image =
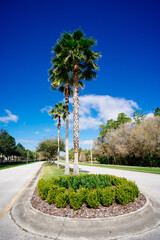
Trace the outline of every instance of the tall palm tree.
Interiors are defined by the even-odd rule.
[[[79,29],[71,33],[66,33],[62,34],[61,39],[59,39],[54,49],[54,52],[59,61],[63,63],[65,66],[69,76],[71,76],[73,80],[73,106],[74,110],[73,114],[74,124],[74,151],[75,155],[74,162],[74,174],[77,175],[79,174],[78,160],[79,138],[79,79],[86,80],[91,80],[92,78],[96,78],[96,74],[95,70],[98,70],[98,66],[95,62],[100,56],[100,54],[93,51],[91,49],[97,42],[92,38],[88,39],[84,37],[84,33]]]
[[[54,108],[48,113],[51,115],[53,115],[52,119],[58,119],[58,126],[57,124],[58,132],[58,144],[57,159],[57,167],[59,170],[59,155],[60,149],[59,145],[60,139],[60,133],[61,121],[61,117],[62,117],[64,121],[66,117],[66,114],[65,105],[61,102],[57,104],[55,104],[55,108]]]
[[[52,60],[53,67],[52,65],[52,67],[49,71],[50,74],[49,81],[51,81],[51,89],[54,90],[58,90],[63,93],[64,93],[65,97],[66,109],[66,144],[65,169],[65,173],[63,174],[68,174],[70,173],[69,168],[69,96],[74,94],[72,89],[73,85],[73,79],[71,74],[69,77],[67,66],[63,64],[63,59],[61,62],[60,59],[58,57],[54,57]],[[82,88],[84,88],[84,86],[83,82],[79,81],[79,86]]]
[[[69,82],[69,75],[66,67],[61,59],[57,57],[53,57],[51,63],[52,63],[52,67],[49,71],[50,74],[49,81],[51,81],[51,89],[53,90],[57,90],[57,89],[61,92],[63,92],[65,96],[66,110],[66,144],[65,169],[65,174],[69,175],[68,174],[70,173],[69,168],[69,106],[68,108],[69,102],[70,91]]]

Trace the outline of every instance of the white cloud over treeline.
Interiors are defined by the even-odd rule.
[[[112,119],[116,119],[119,113],[123,113],[127,114],[127,116],[131,117],[131,116],[136,109],[139,109],[138,104],[132,100],[127,100],[124,98],[118,98],[107,95],[85,95],[79,97],[79,103],[80,129],[98,129],[100,125],[101,124],[106,123],[107,120]],[[71,98],[70,100],[71,104],[73,101]],[[70,118],[71,122],[74,120]]]
[[[112,119],[116,119],[119,113],[123,113],[127,114],[127,116],[131,117],[134,111],[139,109],[138,105],[135,101],[131,100],[127,100],[124,98],[113,97],[108,95],[98,95],[93,94],[89,95],[84,95],[79,97],[79,120],[80,128],[81,130],[90,129],[98,129],[100,125],[106,123],[107,120]],[[71,110],[70,112],[69,118],[70,122],[70,128],[74,127],[73,126],[73,113]],[[50,111],[52,107],[50,106],[46,106],[40,110],[42,111],[40,112],[48,112]],[[70,103],[73,103],[73,99],[71,97],[70,99]],[[62,127],[66,124],[62,122]]]

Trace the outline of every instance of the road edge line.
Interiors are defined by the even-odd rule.
[[[27,181],[16,195],[16,196],[12,198],[12,199],[7,205],[0,213],[0,219],[2,219],[2,218],[8,211],[12,206],[13,204],[23,191],[28,184],[34,177],[40,169],[41,167],[41,165],[38,169],[28,181]]]

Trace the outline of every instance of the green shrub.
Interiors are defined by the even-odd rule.
[[[37,186],[38,192],[41,198],[44,200],[47,198],[48,193],[49,189],[49,185],[47,180],[42,179],[41,178],[38,182]]]
[[[102,189],[101,188],[97,188],[96,190],[99,201],[101,202],[102,194]]]
[[[107,187],[102,190],[101,202],[103,206],[107,206],[111,205],[114,200],[115,200],[115,189],[111,187]]]
[[[67,194],[65,193],[59,193],[56,197],[55,199],[56,207],[60,208],[64,208],[66,206],[67,202]]]
[[[88,195],[89,191],[89,189],[85,188],[80,188],[78,192],[80,196],[80,198],[81,198],[83,203],[86,203],[86,199]]]
[[[56,204],[57,207],[64,207],[68,202],[71,207],[75,210],[79,209],[83,203],[86,203],[88,207],[93,208],[98,208],[100,203],[104,206],[109,206],[115,200],[120,204],[126,205],[129,202],[133,201],[139,194],[139,190],[136,184],[130,181],[127,181],[127,179],[109,175],[104,175],[84,174],[86,175],[74,176],[62,176],[50,179],[51,180],[45,180],[43,179],[39,180],[37,186],[39,195],[42,199],[46,199],[49,204],[57,203]],[[111,185],[115,185],[115,188],[112,188]]]
[[[46,199],[49,204],[51,204],[55,203],[55,198],[57,194],[57,192],[58,186],[54,185],[51,185],[53,186],[49,189],[48,194]]]
[[[74,209],[75,210],[79,209],[82,205],[83,199],[83,195],[79,193],[73,192],[75,191],[70,191],[68,195],[69,201],[69,203],[70,207]]]
[[[89,191],[89,192],[87,196],[86,200],[88,207],[93,208],[98,208],[98,207],[100,204],[100,200],[98,199],[98,195],[96,190],[93,190]]]
[[[136,184],[130,181],[131,182],[125,182],[121,185],[119,184],[116,189],[116,199],[119,204],[125,205],[130,202],[134,201],[137,196],[138,198],[139,192],[138,188]]]

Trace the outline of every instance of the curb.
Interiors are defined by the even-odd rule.
[[[58,240],[102,240],[119,238],[123,237],[136,235],[150,230],[157,227],[160,223],[160,203],[154,199],[154,200],[149,197],[146,197],[147,199],[145,206],[135,212],[115,217],[104,218],[88,219],[79,219],[64,217],[53,216],[43,213],[32,207],[30,200],[32,198],[33,192],[37,183],[40,172],[40,169],[11,208],[11,215],[16,224],[25,230],[34,234],[40,235],[46,237],[54,238]]]

